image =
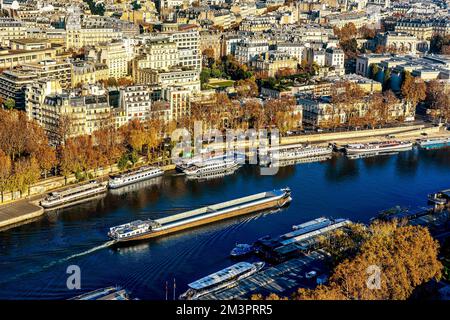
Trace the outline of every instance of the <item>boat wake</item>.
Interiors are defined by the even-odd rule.
[[[103,244],[90,249],[82,252],[80,253],[74,254],[70,256],[53,262],[43,267],[51,266],[55,264],[61,263],[72,259],[78,257],[86,255],[91,253],[108,247],[114,244],[116,242],[113,240],[111,241],[109,241]]]
[[[0,281],[0,285],[1,284],[13,281],[18,279],[24,276],[36,273],[41,272],[51,267],[65,262],[75,258],[87,255],[91,253],[108,247],[114,244],[116,242],[113,240],[104,243],[98,246],[92,248],[88,250],[75,254],[69,256],[61,259],[55,260],[41,267],[31,269],[26,272],[19,274],[16,275],[3,281]]]

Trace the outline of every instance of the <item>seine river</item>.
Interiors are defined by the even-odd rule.
[[[169,297],[172,298],[172,284],[175,277],[177,295],[186,289],[187,283],[232,264],[229,254],[236,242],[251,242],[264,235],[276,235],[289,231],[291,226],[320,216],[343,217],[357,221],[366,222],[380,211],[397,205],[414,207],[426,205],[426,194],[450,187],[450,148],[438,150],[414,150],[393,155],[354,160],[350,160],[343,156],[337,156],[324,162],[308,163],[280,168],[275,176],[262,176],[258,166],[246,166],[239,169],[234,175],[209,181],[186,181],[184,177],[167,174],[163,177],[108,194],[104,197],[75,207],[48,214],[41,219],[0,233],[0,299],[66,299],[90,290],[113,285],[120,285],[131,291],[133,297],[141,299],[165,299],[165,283],[169,282]],[[221,222],[123,248],[113,249],[104,245],[108,240],[106,234],[109,227],[138,219],[157,218],[194,208],[288,185],[292,190],[293,201],[289,207],[278,212],[246,216]],[[81,271],[81,290],[69,290],[65,284],[68,276],[66,272],[68,265],[78,265]]]

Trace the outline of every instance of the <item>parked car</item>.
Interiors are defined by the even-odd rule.
[[[316,279],[317,286],[318,285],[325,284],[328,280],[328,279],[327,275],[324,274],[319,276]]]
[[[317,276],[317,272],[313,270],[314,271],[310,271],[306,273],[305,272],[305,276],[308,280],[309,279],[313,278]]]

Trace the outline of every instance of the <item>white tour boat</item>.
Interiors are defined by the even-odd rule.
[[[118,188],[135,183],[142,181],[160,176],[164,174],[164,171],[159,168],[153,167],[142,167],[138,170],[128,172],[118,175],[111,176],[108,184],[110,189]]]
[[[413,143],[408,141],[405,142],[401,141],[386,141],[382,142],[375,142],[365,143],[353,144],[349,144],[345,147],[345,151],[347,154],[370,153],[381,152],[400,151],[404,151],[411,150],[413,146]]]
[[[214,273],[189,284],[188,283],[189,288],[185,293],[181,294],[179,298],[185,300],[193,300],[198,299],[211,292],[230,287],[236,285],[239,280],[246,278],[259,271],[264,267],[265,263],[261,262],[250,263],[246,262],[240,262]]]
[[[61,191],[51,193],[42,200],[41,199],[40,205],[46,209],[68,206],[88,199],[95,196],[107,192],[107,186],[105,183],[101,183],[97,181],[90,181],[92,182],[75,187],[71,188]]]

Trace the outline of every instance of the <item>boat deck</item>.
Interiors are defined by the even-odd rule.
[[[126,290],[122,289],[119,287],[107,287],[88,292],[71,298],[68,300],[128,300]]]
[[[259,293],[266,295],[271,293],[282,294],[286,294],[300,285],[307,287],[312,284],[310,279],[305,279],[304,274],[312,269],[323,269],[321,264],[327,255],[325,252],[319,250],[312,253],[310,255],[288,261],[261,271],[242,280],[238,281],[237,285],[233,287],[213,292],[205,295],[200,298],[202,300],[221,300],[244,299],[250,298],[252,294]],[[315,283],[315,279],[311,280]]]
[[[79,186],[67,188],[61,191],[56,191],[50,193],[53,195],[57,195],[61,197],[63,197],[89,190],[101,187],[103,186],[102,184],[97,182],[98,183],[87,183]]]
[[[0,229],[26,221],[32,219],[36,218],[44,214],[43,208],[27,200],[21,200],[14,203],[6,204],[0,206]]]
[[[154,221],[164,226],[173,223],[177,223],[202,215],[208,213],[213,213],[225,209],[232,209],[239,206],[255,201],[260,200],[267,198],[274,197],[282,195],[282,190],[273,190],[275,191],[264,192],[249,196],[241,198],[228,201],[221,203],[208,206],[178,214],[173,215],[168,217],[157,219]]]

